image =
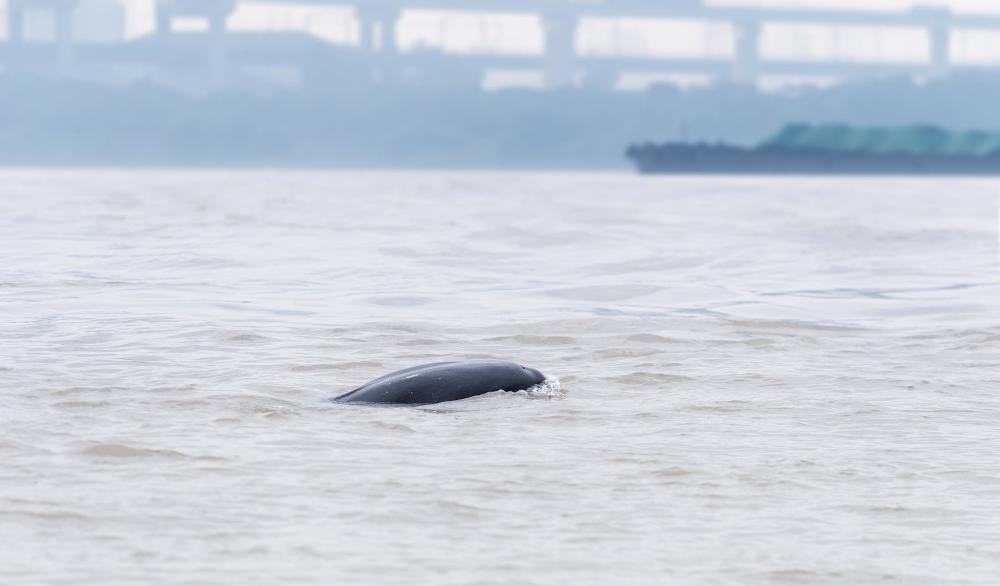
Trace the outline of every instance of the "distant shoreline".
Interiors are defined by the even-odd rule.
[[[268,93],[228,92],[195,98],[143,83],[112,86],[77,80],[7,77],[0,91],[0,167],[100,166],[352,169],[365,168],[531,170],[627,170],[621,150],[627,145],[651,140],[752,145],[789,120],[890,125],[927,123],[949,128],[1000,128],[1000,112],[993,97],[1000,94],[1000,77],[969,73],[917,86],[909,79],[888,79],[827,89],[771,94],[738,85],[720,85],[692,91],[661,85],[644,92],[614,92],[583,88],[544,92],[527,90],[488,92],[466,89],[367,86],[346,88],[326,79],[298,90]]]

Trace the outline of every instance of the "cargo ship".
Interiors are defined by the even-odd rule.
[[[859,127],[837,124],[789,124],[757,145],[748,147],[719,143],[687,143],[639,144],[630,146],[626,154],[640,173],[647,174],[790,174],[823,175],[965,175],[977,176],[1000,175],[1000,133],[977,131],[955,132],[932,126],[882,127]]]

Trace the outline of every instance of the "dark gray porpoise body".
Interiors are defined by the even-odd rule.
[[[442,362],[408,368],[378,378],[339,397],[334,401],[346,403],[415,404],[430,404],[464,399],[496,391],[518,391],[527,389],[544,381],[546,377],[539,371],[516,363],[497,360],[472,360],[468,361]]]

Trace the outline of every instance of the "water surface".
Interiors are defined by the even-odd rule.
[[[0,171],[0,583],[65,584],[990,584],[1000,575],[1000,290],[997,279],[997,180],[647,178],[608,174],[82,171]],[[392,370],[426,362],[482,356],[519,360],[559,379],[559,391],[532,395],[500,394],[426,408],[363,408],[331,404],[325,399]]]

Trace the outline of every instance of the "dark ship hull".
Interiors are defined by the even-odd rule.
[[[839,153],[809,151],[753,149],[728,146],[669,144],[632,146],[626,153],[639,172],[646,174],[748,174],[771,175],[940,175],[991,176],[1000,175],[1000,156],[922,155],[899,154]]]

